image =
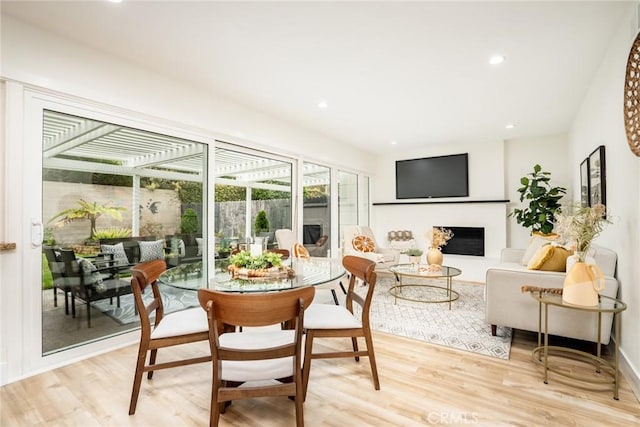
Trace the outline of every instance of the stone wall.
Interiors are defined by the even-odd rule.
[[[97,220],[96,227],[101,228],[111,227],[126,228],[132,228],[132,215],[136,209],[131,209],[132,199],[132,187],[127,187],[43,181],[43,221],[45,225],[58,213],[64,210],[78,206],[77,201],[81,199],[92,203],[105,204],[115,207],[124,207],[121,221],[104,214]],[[158,189],[152,190],[141,188],[140,193],[140,205],[137,209],[141,215],[140,227],[142,235],[146,229],[154,228],[161,231],[160,235],[179,233],[180,213],[180,202],[175,191]],[[74,244],[81,243],[90,236],[90,221],[78,220],[54,229],[54,237],[57,244]]]

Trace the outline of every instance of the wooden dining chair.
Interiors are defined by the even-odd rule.
[[[374,350],[369,319],[371,302],[376,282],[375,262],[367,259],[354,256],[344,256],[343,264],[350,277],[345,306],[326,304],[312,304],[305,314],[304,324],[306,335],[303,374],[305,398],[308,386],[311,363],[312,359],[354,357],[357,362],[360,356],[368,356],[369,360],[375,389],[380,389]],[[353,351],[344,351],[312,353],[313,343],[315,338],[346,338],[351,338]],[[358,278],[366,288],[366,294],[364,298],[355,292],[355,286]],[[367,350],[358,350],[358,337],[364,338]],[[353,307],[354,302],[361,306],[361,316],[354,314]]]
[[[289,250],[285,249],[269,249],[266,251],[270,252],[280,254],[283,260],[288,259],[290,255],[290,254]]]
[[[292,248],[293,256],[297,258],[310,258],[310,255],[307,249],[303,245],[299,243],[295,243]]]
[[[312,302],[315,292],[314,287],[303,287],[286,291],[251,294],[224,293],[207,289],[198,289],[198,297],[201,305],[207,313],[209,324],[209,339],[213,363],[210,426],[214,427],[218,425],[220,415],[231,400],[267,396],[287,396],[295,398],[296,426],[303,427],[303,388],[301,368],[302,360],[302,340],[304,311]],[[293,329],[274,328],[256,329],[250,328],[272,325],[280,325],[285,323],[293,325]],[[242,328],[242,332],[227,332],[229,325]],[[277,383],[253,383],[276,379]]]
[[[141,335],[129,411],[129,415],[134,415],[140,390],[143,373],[147,371],[147,379],[152,380],[154,370],[166,369],[180,366],[211,361],[210,355],[187,359],[175,360],[156,364],[156,360],[158,349],[167,347],[208,340],[209,336],[208,331],[209,327],[206,315],[199,306],[165,315],[161,296],[158,285],[158,278],[167,269],[164,260],[154,260],[135,265],[131,270],[132,275],[131,284],[138,313],[140,314],[141,330]],[[143,299],[143,293],[150,285],[153,297],[147,305]],[[149,363],[145,364],[147,353],[150,353]],[[151,319],[151,315],[155,315],[155,319]]]

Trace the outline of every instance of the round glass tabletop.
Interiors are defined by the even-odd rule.
[[[247,279],[232,278],[226,268],[229,264],[223,260],[216,260],[216,269],[208,287],[206,279],[203,275],[202,262],[182,265],[169,269],[159,277],[159,282],[177,288],[196,290],[200,288],[207,288],[219,291],[230,292],[264,292],[291,289],[304,286],[316,286],[336,280],[342,277],[345,273],[341,260],[328,258],[317,258],[313,257],[308,259],[300,259],[296,258],[285,260],[285,264],[293,269],[295,276],[291,278],[272,279],[267,277]]]

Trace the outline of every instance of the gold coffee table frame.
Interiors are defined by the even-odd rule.
[[[626,304],[617,299],[600,295],[598,306],[579,306],[563,302],[562,295],[532,291],[531,295],[539,304],[538,346],[532,352],[533,361],[544,367],[543,382],[548,385],[548,371],[568,378],[596,385],[611,384],[613,388],[613,399],[618,400],[619,381],[620,377],[619,368],[620,313],[626,309]],[[589,312],[597,314],[597,354],[595,355],[575,349],[558,346],[549,346],[548,341],[548,334],[549,306],[554,306],[564,309],[570,309]],[[613,364],[601,357],[601,339],[602,313],[612,313],[614,317],[615,345]],[[604,370],[608,378],[587,377],[573,374],[568,369],[564,370],[558,367],[549,364],[549,356],[562,357],[593,365],[596,373],[600,373]],[[544,343],[542,343],[542,334],[544,334]],[[544,333],[542,327],[544,316]]]
[[[451,303],[459,298],[459,294],[452,289],[452,283],[453,277],[460,275],[463,271],[454,267],[442,266],[440,270],[436,271],[429,271],[427,265],[401,264],[389,266],[388,270],[394,274],[396,281],[396,285],[391,287],[389,291],[394,297],[394,303],[397,303],[398,298],[410,301],[429,303],[449,303],[449,309],[451,309]],[[443,299],[430,300],[409,298],[402,295],[402,287],[427,287],[445,290]],[[446,279],[446,286],[440,286],[428,284],[404,284],[403,280],[404,276],[413,278],[430,279]]]

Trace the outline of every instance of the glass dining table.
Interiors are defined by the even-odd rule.
[[[166,270],[159,278],[160,283],[176,288],[187,290],[196,290],[202,288],[207,288],[218,291],[243,293],[256,292],[265,292],[285,290],[306,286],[317,286],[337,280],[345,275],[345,270],[340,259],[313,257],[307,259],[297,258],[289,258],[282,263],[292,268],[295,274],[292,278],[257,278],[247,279],[233,278],[227,270],[228,260],[216,260],[214,273],[208,283],[203,273],[202,262],[198,262],[180,265]]]

